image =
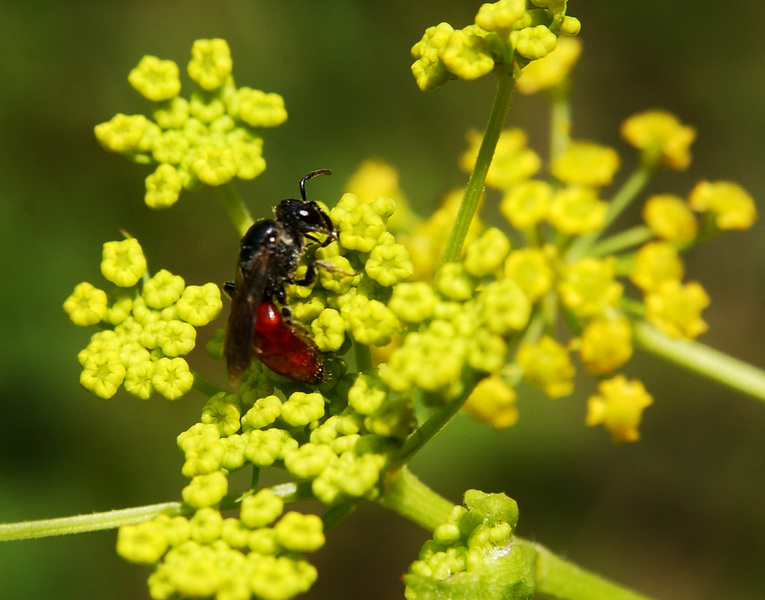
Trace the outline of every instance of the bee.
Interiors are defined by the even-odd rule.
[[[274,209],[275,219],[263,219],[253,224],[241,239],[235,281],[224,284],[224,290],[231,298],[231,308],[225,335],[224,350],[230,380],[237,384],[253,359],[257,359],[274,372],[295,381],[313,384],[322,383],[326,377],[320,352],[309,335],[292,322],[285,289],[285,284],[309,285],[316,279],[317,263],[309,263],[304,277],[296,280],[295,273],[307,239],[323,248],[339,237],[331,219],[317,203],[306,199],[305,182],[317,176],[332,174],[329,169],[308,172],[299,182],[301,199],[284,199]]]

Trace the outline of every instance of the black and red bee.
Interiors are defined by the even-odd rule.
[[[317,203],[306,199],[305,182],[315,176],[331,174],[330,169],[312,171],[300,180],[301,199],[285,199],[274,208],[275,220],[261,220],[252,225],[242,238],[235,281],[225,284],[224,289],[232,299],[231,309],[225,336],[224,350],[230,381],[237,383],[255,357],[275,373],[296,381],[313,384],[322,383],[326,377],[320,353],[313,340],[292,321],[285,291],[285,284],[310,285],[316,277],[317,263],[309,263],[304,278],[297,280],[294,275],[307,239],[324,247],[337,237],[337,233],[329,217]]]

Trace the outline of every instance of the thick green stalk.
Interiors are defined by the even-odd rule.
[[[554,554],[543,546],[515,537],[516,542],[533,550],[536,554],[535,568],[536,576],[536,592],[543,595],[564,600],[650,600],[649,597],[639,594],[583,569],[572,563]]]
[[[531,550],[534,554],[536,592],[564,600],[650,600],[649,598],[609,581],[570,562],[552,553],[544,547],[516,536],[514,542]],[[384,493],[378,501],[382,505],[390,509],[427,530],[432,532],[445,521],[455,506],[431,489],[405,468],[389,475]]]
[[[637,345],[647,351],[714,381],[765,402],[765,371],[714,349],[694,341],[669,338],[645,322],[637,322],[634,327],[634,338]]]
[[[467,187],[446,247],[442,262],[453,262],[459,259],[467,232],[477,208],[479,200],[483,191],[486,177],[509,108],[515,81],[509,74],[499,74],[497,90],[487,126],[478,154],[475,165],[468,182]]]

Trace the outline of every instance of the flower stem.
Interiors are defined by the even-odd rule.
[[[765,372],[761,369],[697,342],[670,338],[664,335],[651,326],[643,322],[636,322],[634,328],[635,343],[645,350],[728,387],[765,402]]]
[[[515,541],[534,551],[536,555],[535,565],[536,577],[536,593],[555,598],[570,600],[648,600],[650,598],[616,584],[593,573],[587,571],[568,561],[557,556],[541,545],[520,539],[516,536]]]
[[[254,222],[249,212],[237,190],[231,182],[221,186],[217,186],[216,189],[232,222],[242,237]]]
[[[9,541],[97,531],[112,529],[124,525],[142,522],[161,514],[167,514],[171,516],[182,514],[184,505],[180,502],[167,502],[157,504],[105,512],[59,518],[4,524],[0,524],[0,541]]]
[[[407,464],[421,448],[443,428],[462,407],[478,381],[478,375],[466,375],[463,382],[464,392],[434,412],[427,421],[406,439],[402,447],[398,463],[403,466]]]
[[[579,236],[571,245],[567,253],[567,258],[574,261],[587,253],[600,236],[633,201],[648,182],[654,171],[650,167],[640,164],[616,193],[611,200],[605,222],[600,230],[590,234]]]
[[[445,521],[454,507],[454,504],[445,499],[423,483],[405,467],[390,473],[386,482],[385,491],[378,501],[381,505],[386,507],[431,532]]]
[[[463,244],[483,191],[486,177],[509,108],[515,81],[511,76],[502,73],[498,79],[497,90],[487,126],[478,154],[475,165],[468,182],[467,187],[446,247],[442,262],[453,262],[459,259]]]

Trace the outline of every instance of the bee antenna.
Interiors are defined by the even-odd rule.
[[[300,189],[302,200],[307,203],[307,200],[305,190],[305,182],[308,180],[318,176],[325,175],[331,175],[332,171],[329,169],[319,169],[311,172],[304,176],[300,181]]]

